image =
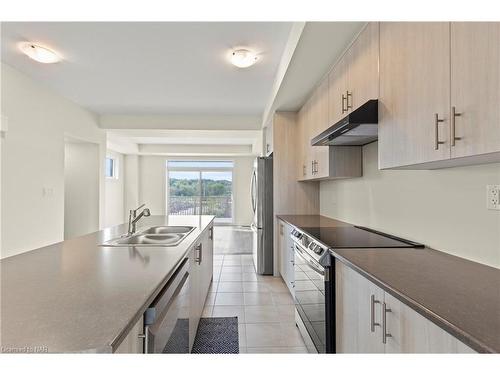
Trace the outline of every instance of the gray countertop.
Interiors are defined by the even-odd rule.
[[[500,352],[500,270],[445,253],[428,248],[421,249],[380,248],[376,249],[331,249],[331,254],[338,259],[359,272],[392,295],[418,312],[475,350],[481,352]],[[317,215],[280,215],[279,218],[292,225],[307,232],[307,228],[319,227],[335,227],[349,225],[343,222]]]
[[[1,293],[0,348],[2,352],[112,352],[119,343],[124,334],[143,313],[161,289],[203,231],[213,220],[213,216],[153,216],[141,219],[140,228],[155,225],[188,225],[197,227],[177,247],[99,247],[101,243],[125,233],[128,229],[125,224],[0,260]]]

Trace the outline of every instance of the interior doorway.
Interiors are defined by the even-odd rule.
[[[99,145],[94,143],[83,141],[69,137],[65,137],[64,172],[64,186],[65,190],[64,199],[64,240],[96,231],[99,229],[99,175],[100,171],[99,154]]]

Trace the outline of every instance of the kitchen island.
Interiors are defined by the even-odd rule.
[[[154,226],[192,226],[196,228],[180,243],[175,247],[142,246],[104,247],[100,245],[127,232],[127,225],[123,224],[0,260],[1,282],[1,337],[0,348],[2,353],[63,352],[115,352],[128,333],[141,318],[144,312],[162,289],[201,236],[213,225],[214,216],[151,216],[141,220],[139,229]]]

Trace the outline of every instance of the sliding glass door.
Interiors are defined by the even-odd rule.
[[[167,212],[171,215],[215,215],[216,221],[231,223],[233,220],[233,167],[234,163],[231,161],[167,161]]]

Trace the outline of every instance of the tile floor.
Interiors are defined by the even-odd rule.
[[[242,255],[228,254],[230,255],[214,254],[214,277],[210,292],[207,298],[203,314],[204,317],[221,317],[238,316],[240,353],[308,353],[303,340],[295,324],[293,299],[281,278],[277,277],[257,275],[253,265],[252,255],[246,254]]]
[[[216,225],[214,228],[214,252],[220,254],[252,254],[252,249],[253,233],[249,227],[233,226],[220,226]]]

